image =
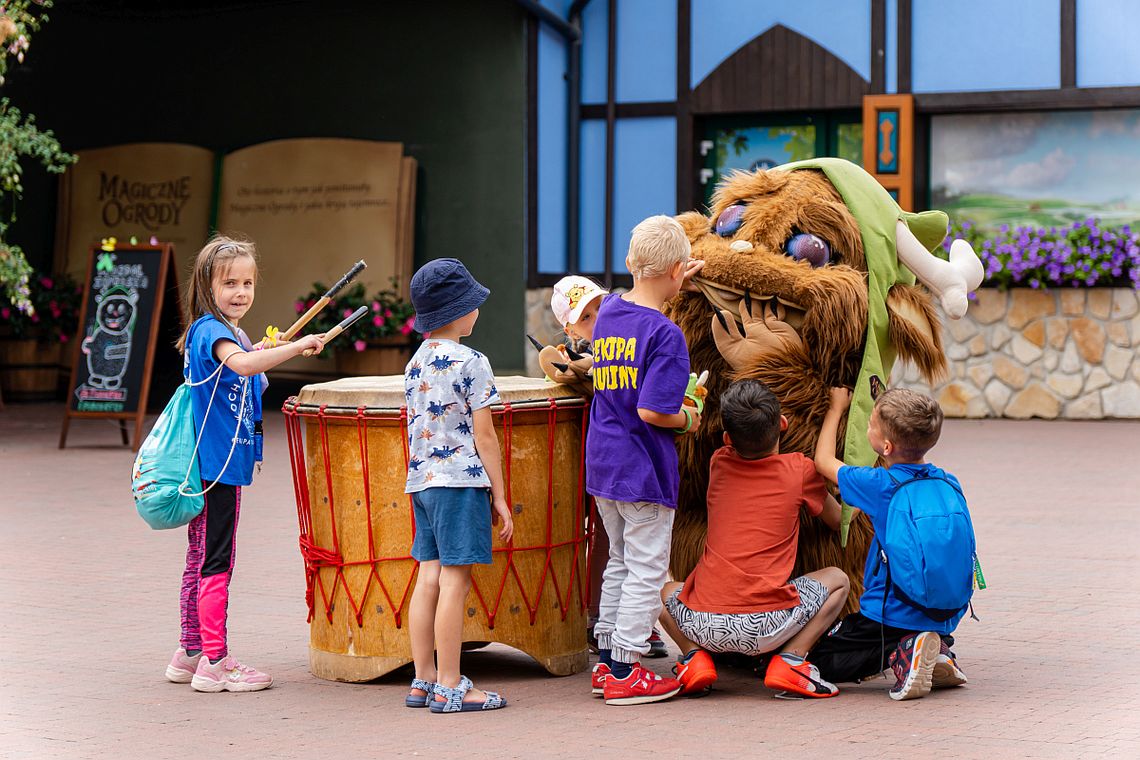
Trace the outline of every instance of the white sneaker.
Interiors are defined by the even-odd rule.
[[[187,655],[185,649],[179,648],[173,656],[165,671],[165,678],[174,683],[190,683],[196,672],[201,654],[192,657]]]
[[[227,656],[214,665],[205,656],[199,660],[197,669],[191,681],[191,685],[194,690],[202,692],[217,692],[221,691],[242,692],[256,691],[268,688],[272,685],[272,679],[269,675],[256,670],[239,662],[231,656]]]

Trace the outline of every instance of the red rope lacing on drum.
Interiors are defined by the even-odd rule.
[[[358,407],[355,417],[363,479],[366,485],[364,497],[368,531],[368,559],[350,562],[343,559],[336,527],[331,460],[328,441],[326,405],[321,405],[315,413],[295,411],[287,402],[284,409],[300,531],[299,544],[306,570],[306,601],[310,623],[315,613],[315,595],[319,590],[327,618],[331,623],[338,584],[342,588],[358,625],[363,627],[363,604],[373,583],[377,585],[394,614],[396,626],[402,628],[402,614],[416,574],[411,572],[397,602],[376,569],[381,562],[411,559],[410,555],[377,558],[374,541],[365,407]],[[548,577],[552,584],[562,620],[566,619],[576,589],[580,609],[586,605],[583,577],[578,572],[578,560],[588,548],[589,540],[596,528],[596,517],[592,498],[587,531],[575,533],[570,540],[553,543],[555,434],[558,409],[555,399],[549,399],[547,410],[547,479],[545,544],[519,547],[512,540],[507,546],[494,549],[494,553],[507,554],[507,560],[497,584],[493,581],[491,593],[485,593],[478,576],[486,572],[478,566],[473,573],[472,590],[488,621],[488,627],[494,627],[509,577],[513,578],[527,608],[531,625],[535,624],[539,605]],[[317,418],[333,547],[319,547],[312,537],[312,516],[300,417]],[[492,414],[502,418],[506,499],[516,514],[522,514],[526,505],[514,505],[512,486],[512,438],[515,412],[508,401]],[[578,478],[574,508],[574,525],[581,526],[586,518],[584,479],[585,432],[589,407],[583,405]],[[517,553],[545,551],[545,558],[536,588],[529,594],[515,559]],[[364,587],[357,595],[352,592],[344,575],[345,566],[369,564],[369,575]],[[554,549],[573,546],[569,574],[563,590],[553,559]],[[406,468],[410,460],[406,406],[400,409],[402,451]],[[335,569],[329,585],[319,571],[324,568]],[[414,506],[409,494],[408,513],[414,530]]]

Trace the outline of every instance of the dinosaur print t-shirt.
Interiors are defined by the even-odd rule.
[[[409,465],[405,492],[412,493],[434,487],[475,487],[490,488],[490,482],[475,447],[473,411],[500,402],[490,364],[483,354],[453,341],[429,338],[422,343],[405,370],[405,393],[408,419]]]

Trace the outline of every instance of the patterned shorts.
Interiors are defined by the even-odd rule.
[[[792,581],[800,597],[800,604],[794,608],[757,613],[716,613],[691,610],[679,600],[680,586],[664,605],[685,636],[705,650],[712,652],[757,655],[772,651],[793,637],[818,613],[828,597],[827,589],[820,581],[803,575]]]

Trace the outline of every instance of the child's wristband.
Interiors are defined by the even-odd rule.
[[[686,417],[686,423],[684,428],[675,428],[674,432],[678,434],[688,433],[692,426],[694,418],[692,413],[688,407],[682,406],[680,411],[684,413]]]

